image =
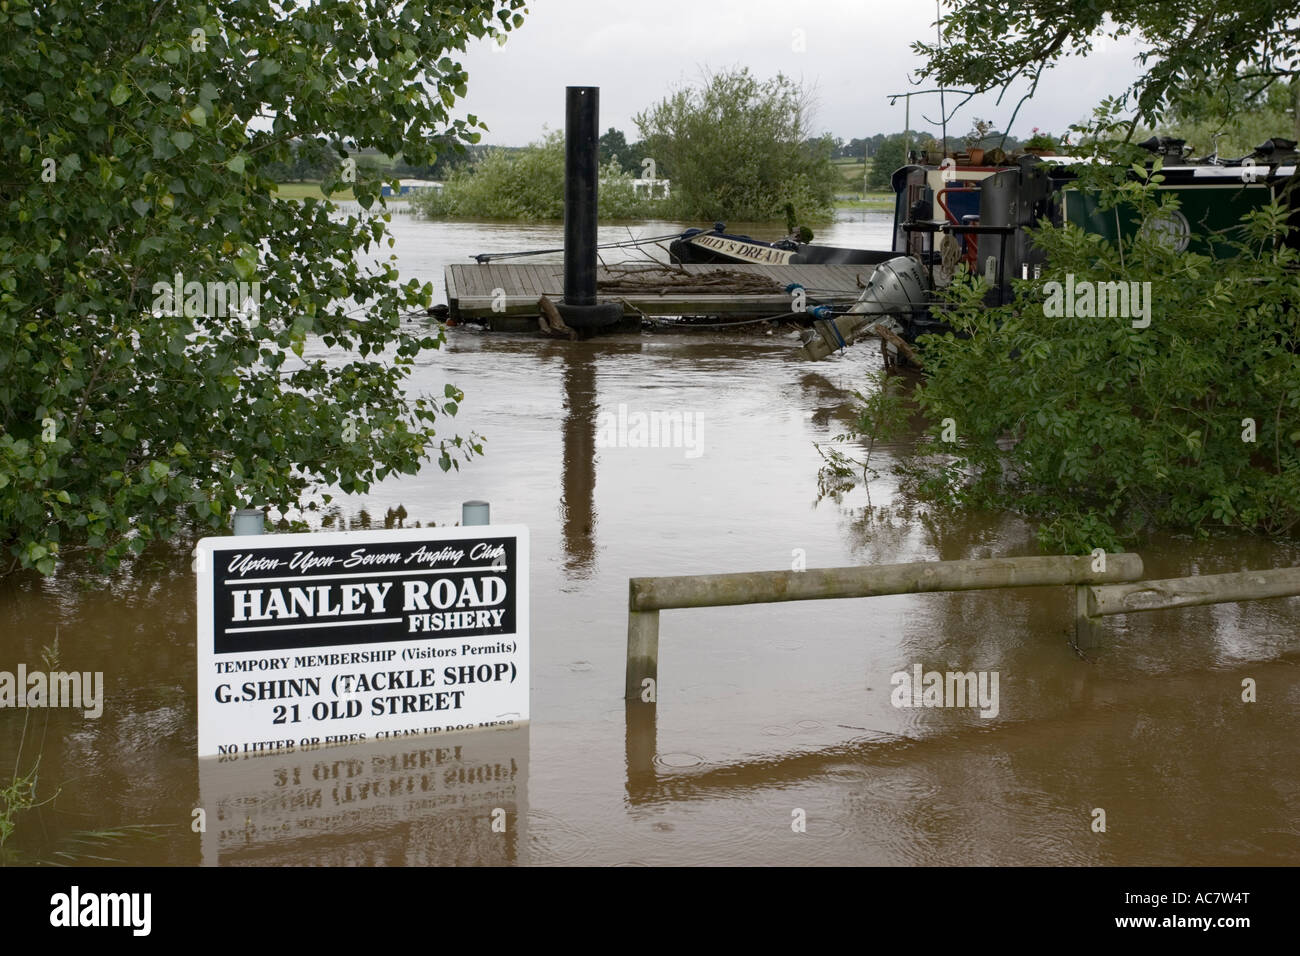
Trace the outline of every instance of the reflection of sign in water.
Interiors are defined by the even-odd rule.
[[[198,671],[200,756],[286,750],[318,744],[503,725],[529,719],[527,530],[520,527],[486,527],[206,538],[198,543]]]
[[[1188,220],[1180,209],[1165,209],[1150,216],[1143,224],[1139,234],[1152,236],[1163,245],[1177,252],[1183,252],[1188,248],[1191,238],[1191,228]]]
[[[203,864],[424,865],[486,865],[519,863],[527,814],[528,727],[336,745],[321,744],[273,754],[241,754],[200,761],[200,804],[207,814],[202,842]]]

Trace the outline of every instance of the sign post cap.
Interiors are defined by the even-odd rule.
[[[462,503],[462,526],[484,526],[490,524],[490,503],[482,500],[469,500]]]

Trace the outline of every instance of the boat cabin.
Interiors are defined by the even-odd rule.
[[[934,286],[947,285],[959,263],[986,276],[995,302],[1010,294],[1010,279],[1029,275],[1042,266],[1043,254],[1032,244],[1032,231],[1043,218],[1055,225],[1072,222],[1111,241],[1136,229],[1152,229],[1175,248],[1223,258],[1232,254],[1228,241],[1244,214],[1277,198],[1291,206],[1294,229],[1287,243],[1300,249],[1300,159],[1294,141],[1271,139],[1256,150],[1254,156],[1228,163],[1185,160],[1181,140],[1153,139],[1144,145],[1163,159],[1161,189],[1177,196],[1179,208],[1137,224],[1130,209],[1101,209],[1094,194],[1077,186],[1077,159],[1063,156],[1025,156],[1005,166],[907,165],[896,171],[891,182],[896,193],[893,252],[916,257],[928,267]]]

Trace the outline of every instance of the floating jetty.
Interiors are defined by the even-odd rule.
[[[494,264],[488,255],[477,255],[475,264],[448,265],[444,273],[447,298],[446,317],[452,323],[485,322],[493,332],[532,331],[575,339],[608,330],[632,330],[656,316],[727,318],[728,322],[789,318],[830,320],[836,306],[852,306],[866,290],[875,268],[874,264],[664,263],[648,258],[642,262],[599,264],[597,243],[599,88],[566,87],[564,237],[563,264]],[[828,350],[845,344],[836,326],[822,334]]]
[[[737,318],[791,317],[794,296],[787,289],[792,283],[804,287],[808,304],[849,305],[857,299],[876,268],[871,265],[787,265],[630,263],[596,267],[596,285],[601,301],[622,303],[626,321],[639,323],[641,316],[713,316]],[[560,300],[564,293],[564,271],[561,264],[508,265],[492,264],[447,265],[445,279],[450,318],[458,322],[486,322],[493,331],[537,331],[541,297]]]

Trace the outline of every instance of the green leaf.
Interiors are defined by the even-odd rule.
[[[253,493],[293,508],[317,496],[317,488],[364,490],[385,477],[459,467],[450,455],[436,467],[435,405],[410,376],[428,329],[416,323],[389,322],[426,298],[394,264],[370,256],[392,237],[379,217],[335,216],[320,202],[284,201],[274,183],[338,178],[334,143],[346,134],[349,154],[393,156],[408,135],[465,129],[443,106],[467,74],[457,61],[502,3],[437,6],[438,17],[384,16],[371,23],[351,4],[194,4],[167,7],[150,30],[141,31],[140,3],[82,4],[95,15],[77,17],[77,4],[0,0],[0,99],[0,159],[5,225],[0,235],[0,505],[9,556],[49,574],[61,569],[51,543],[88,549],[94,568],[111,568],[156,540],[220,528],[229,508]],[[258,281],[262,312],[256,326],[212,308],[214,289]],[[208,315],[161,315],[176,282],[199,284]],[[362,444],[335,461],[339,421],[352,416],[379,426]],[[411,85],[411,69],[445,60],[447,80]],[[360,204],[375,208],[377,174],[368,170],[352,188]],[[483,448],[477,438],[446,445],[467,459]],[[59,424],[54,443],[40,441],[47,416]],[[190,30],[204,28],[210,47],[193,50]],[[57,165],[56,183],[42,181],[47,159]],[[389,56],[374,55],[379,39]]]

